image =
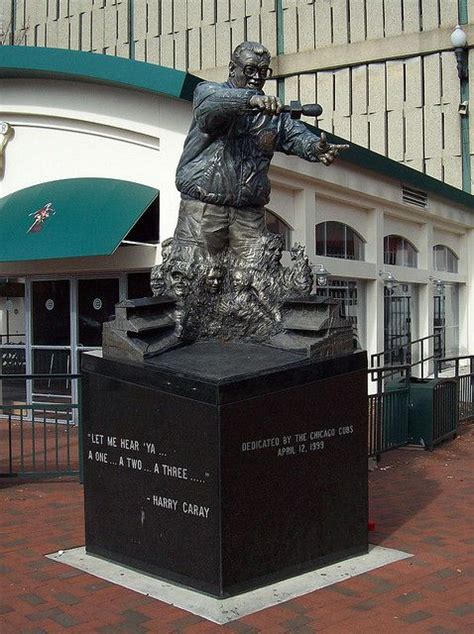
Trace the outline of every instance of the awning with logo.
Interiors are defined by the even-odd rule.
[[[130,230],[160,193],[154,188],[127,181],[103,178],[78,178],[41,183],[13,193],[0,200],[0,262],[109,255],[115,251]]]

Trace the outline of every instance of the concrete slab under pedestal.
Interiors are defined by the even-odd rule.
[[[356,576],[412,556],[401,551],[371,545],[367,554],[354,557],[320,569],[300,575],[225,599],[218,599],[168,582],[86,553],[84,547],[59,552],[47,555],[48,558],[73,567],[100,578],[182,609],[218,624],[224,624],[273,606],[332,585]]]

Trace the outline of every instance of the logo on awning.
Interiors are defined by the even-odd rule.
[[[55,214],[55,210],[53,208],[52,203],[46,203],[43,207],[36,211],[29,214],[29,216],[33,216],[34,220],[33,224],[28,229],[27,233],[37,233],[41,231],[46,220],[51,216]]]

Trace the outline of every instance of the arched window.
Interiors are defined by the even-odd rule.
[[[417,250],[411,242],[399,235],[389,235],[384,238],[384,264],[412,267],[417,267]]]
[[[433,268],[438,271],[443,271],[457,273],[458,271],[458,261],[459,259],[454,252],[449,247],[440,244],[433,247]]]
[[[364,260],[364,241],[358,233],[348,225],[334,221],[328,221],[317,224],[315,228],[316,255],[355,260]]]
[[[265,212],[265,217],[266,227],[269,232],[281,235],[284,240],[284,249],[289,251],[290,245],[290,240],[291,230],[290,226],[273,212],[267,209]]]

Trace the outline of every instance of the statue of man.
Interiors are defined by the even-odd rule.
[[[269,167],[274,151],[296,155],[307,160],[330,165],[341,151],[349,146],[329,144],[324,135],[316,136],[300,121],[292,120],[288,112],[282,112],[280,99],[263,93],[264,82],[272,75],[270,53],[263,45],[253,42],[244,42],[235,49],[229,64],[229,76],[225,83],[202,82],[195,89],[193,105],[193,119],[177,170],[176,185],[182,196],[178,221],[174,236],[176,245],[191,247],[203,256],[216,254],[227,248],[237,258],[247,259],[254,243],[265,230],[265,208],[270,196]]]

